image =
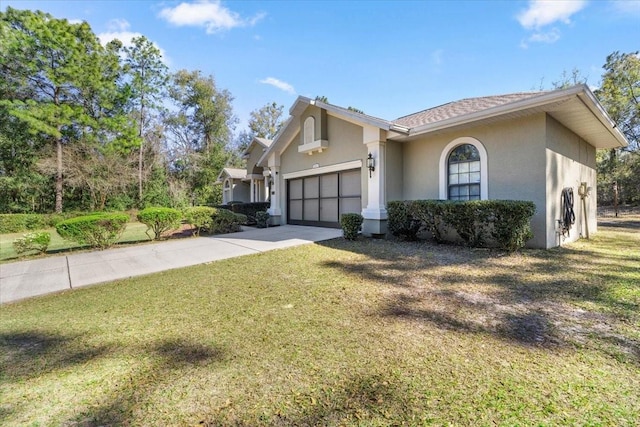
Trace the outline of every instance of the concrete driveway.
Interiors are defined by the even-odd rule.
[[[341,230],[315,227],[285,225],[263,229],[245,228],[243,232],[230,234],[189,238],[122,247],[112,249],[56,256],[12,263],[0,264],[0,304],[40,295],[97,284],[105,282],[225,259],[336,238],[342,235]]]

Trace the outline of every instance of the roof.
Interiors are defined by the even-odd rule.
[[[223,168],[218,177],[217,182],[223,182],[223,175],[225,175],[229,178],[234,179],[242,179],[246,178],[247,172],[245,169],[229,168]]]
[[[460,116],[519,101],[539,95],[545,92],[522,92],[502,95],[468,98],[453,102],[448,103],[412,114],[398,118],[393,122],[412,128]]]
[[[522,92],[500,95],[470,98],[448,103],[389,121],[309,98],[299,96],[290,109],[290,117],[275,137],[273,143],[266,151],[257,164],[266,167],[267,158],[273,153],[282,152],[300,129],[300,121],[293,118],[300,116],[308,106],[313,105],[326,110],[328,114],[356,124],[377,127],[388,132],[387,136],[388,140],[405,141],[423,137],[424,135],[479,125],[485,125],[504,120],[521,118],[543,113],[549,115],[596,148],[612,148],[628,146],[628,142],[590,89],[582,84],[567,88],[541,92]]]

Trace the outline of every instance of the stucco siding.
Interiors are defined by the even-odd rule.
[[[389,141],[386,145],[386,193],[388,201],[403,200],[403,145],[397,142]]]
[[[546,185],[547,201],[545,213],[547,224],[546,248],[577,240],[581,236],[586,236],[587,226],[589,233],[597,232],[596,173],[596,152],[595,148],[548,115],[546,122],[547,141],[546,146]],[[555,232],[557,221],[562,217],[561,202],[561,194],[563,189],[568,187],[572,188],[574,195],[574,203],[575,223],[564,239]],[[584,208],[578,191],[581,182],[586,182],[588,187],[592,187],[591,194],[585,199]],[[585,207],[587,220],[585,223]]]
[[[460,137],[471,137],[479,141],[487,151],[488,187],[488,199],[521,200],[533,201],[536,205],[537,212],[532,221],[533,240],[528,243],[531,247],[546,247],[546,212],[545,155],[545,117],[543,113],[535,116],[494,123],[490,126],[479,126],[429,137],[405,143],[403,153],[404,171],[403,175],[404,187],[403,198],[407,200],[439,198],[439,160],[446,145]]]

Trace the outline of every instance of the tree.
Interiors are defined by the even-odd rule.
[[[136,112],[136,118],[138,131],[137,136],[139,141],[138,156],[138,202],[141,203],[143,199],[143,168],[145,133],[150,123],[149,116],[151,110],[160,108],[164,89],[168,79],[168,68],[163,62],[160,50],[144,36],[132,38],[132,46],[124,48],[125,58],[125,71],[130,77],[131,101]]]
[[[169,90],[169,95],[176,105],[177,111],[166,113],[164,122],[166,127],[171,163],[171,173],[188,183],[193,204],[213,203],[213,184],[229,157],[228,145],[236,119],[232,112],[231,102],[233,98],[227,90],[218,90],[212,76],[203,77],[199,71],[192,72],[181,70],[172,76],[172,81]]]
[[[638,52],[622,53],[616,51],[609,55],[603,68],[605,72],[602,77],[601,87],[594,92],[620,130],[626,137],[630,145],[624,149],[612,149],[607,152],[599,153],[598,157],[599,187],[599,201],[611,202],[614,185],[620,192],[622,202],[640,203],[640,136],[640,58]]]
[[[616,51],[607,57],[604,67],[605,71],[600,88],[595,93],[612,118],[617,124],[622,133],[626,136],[630,143],[628,150],[637,152],[640,148],[640,57],[638,52],[623,54]]]
[[[552,82],[553,89],[565,89],[577,85],[582,84],[586,84],[588,80],[588,76],[584,76],[579,69],[573,68],[570,74],[564,69],[559,80]]]
[[[120,139],[121,132],[126,140],[126,121],[117,115],[118,104],[116,83],[118,79],[119,67],[118,59],[113,50],[103,48],[87,23],[72,24],[63,19],[58,19],[42,12],[23,11],[7,8],[6,13],[0,13],[0,78],[15,96],[2,102],[8,113],[27,124],[31,135],[48,142],[55,147],[55,212],[63,212],[63,146],[80,141],[111,141]]]
[[[282,126],[283,124],[282,118],[284,107],[273,102],[251,112],[248,125],[251,132],[254,137],[259,137],[269,139],[273,139]]]

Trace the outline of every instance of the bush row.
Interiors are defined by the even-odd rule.
[[[0,234],[21,232],[48,228],[53,227],[57,223],[65,218],[64,216],[55,214],[0,214]]]
[[[414,201],[396,201],[388,203],[388,229],[394,235],[402,237],[408,240],[415,240],[421,230],[427,231],[436,242],[442,242],[446,240],[454,240],[447,234],[453,230],[457,235],[467,246],[474,247],[487,246],[490,239],[501,249],[512,251],[524,246],[527,241],[533,237],[530,226],[531,217],[535,214],[535,206],[533,202],[525,201],[499,200],[468,201],[460,202],[435,200],[418,200]]]
[[[270,206],[270,202],[257,202],[249,203],[235,202],[231,202],[226,205],[220,205],[216,206],[216,208],[229,210],[235,213],[240,214],[246,215],[247,219],[246,225],[256,225],[257,221],[256,216],[258,212],[266,212]]]

